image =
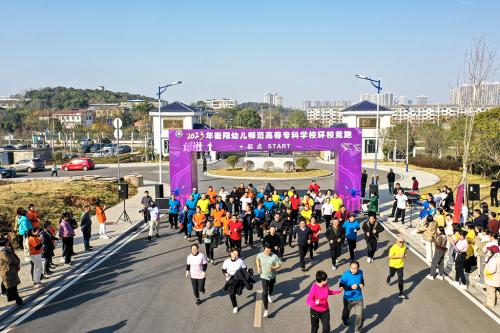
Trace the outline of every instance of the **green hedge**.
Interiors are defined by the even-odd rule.
[[[457,171],[461,170],[462,166],[462,161],[457,161],[452,158],[448,157],[439,159],[423,155],[417,155],[409,159],[409,163],[419,167],[430,168],[445,170],[453,170]]]

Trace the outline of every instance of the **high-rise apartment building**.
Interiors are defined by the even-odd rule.
[[[312,102],[310,101],[304,101],[302,104],[302,110],[304,110],[304,111],[311,107],[312,106]]]
[[[283,98],[275,92],[273,93],[265,93],[264,96],[264,103],[265,103],[276,106],[282,106],[283,104]]]
[[[394,93],[392,92],[385,92],[380,94],[380,105],[389,107],[394,105],[395,103],[394,97]],[[377,94],[370,94],[366,93],[360,95],[360,102],[363,101],[368,101],[372,103],[377,103]]]
[[[474,86],[469,84],[463,84],[456,88],[452,89],[452,103],[458,105],[465,106],[472,105],[474,100],[474,95],[478,100],[477,102],[478,106],[495,106],[500,105],[500,82],[484,82],[481,86],[479,92],[474,93]]]
[[[424,95],[419,95],[418,97],[417,95],[416,104],[419,105],[427,105],[428,103],[429,97]]]
[[[409,103],[409,97],[407,96],[400,96],[398,102],[399,105],[408,105]]]
[[[311,107],[305,110],[307,119],[311,123],[315,124],[317,127],[319,123],[323,127],[329,127],[334,124],[341,122],[342,117],[340,113],[345,107]]]

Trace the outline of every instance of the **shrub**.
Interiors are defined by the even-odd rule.
[[[274,166],[274,162],[272,161],[265,161],[263,165],[264,169],[266,172],[270,172],[271,170]]]
[[[285,161],[283,165],[286,172],[290,172],[294,171],[295,167],[295,165],[293,161]]]
[[[244,162],[243,167],[244,171],[249,171],[254,169],[255,165],[254,161],[248,160]]]
[[[305,157],[301,157],[296,160],[296,165],[300,168],[305,171],[306,170],[308,165],[310,162],[310,160],[309,159]]]
[[[234,155],[230,155],[226,160],[227,164],[229,164],[232,168],[233,171],[235,166],[238,163],[240,158],[238,156]]]
[[[418,156],[408,158],[410,163],[416,166],[427,168],[431,168],[445,170],[453,170],[458,171],[462,168],[462,163],[451,158],[441,158],[443,159],[434,158],[424,155],[416,155]]]

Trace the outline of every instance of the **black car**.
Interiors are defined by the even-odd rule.
[[[90,148],[90,152],[92,153],[95,153],[103,149],[105,145],[104,143],[97,143],[99,144],[95,144]]]
[[[90,152],[92,145],[85,144],[80,147],[80,151],[85,154],[86,153]]]
[[[112,142],[110,139],[106,138],[102,138],[98,141],[100,141],[100,143],[107,144],[111,144]]]
[[[0,179],[3,178],[14,178],[16,177],[16,173],[15,169],[7,169],[3,167],[0,166]]]

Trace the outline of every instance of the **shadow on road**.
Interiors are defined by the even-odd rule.
[[[117,331],[121,328],[127,325],[127,320],[123,320],[113,325],[108,326],[93,330],[86,332],[89,333],[108,333]]]

